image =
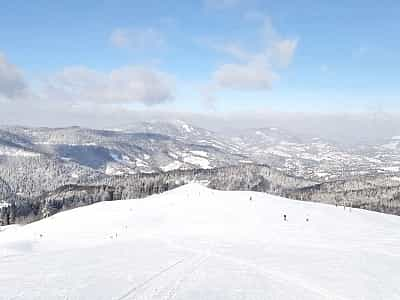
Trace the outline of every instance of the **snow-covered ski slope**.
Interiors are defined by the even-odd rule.
[[[400,217],[347,208],[291,200],[254,192],[226,192],[210,190],[197,184],[190,184],[165,193],[138,200],[104,202],[64,212],[39,222],[20,227],[14,226],[0,232],[0,299],[216,299],[386,299],[400,299]],[[287,214],[287,222],[283,221],[283,214]]]

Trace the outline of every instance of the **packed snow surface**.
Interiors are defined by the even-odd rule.
[[[68,211],[26,226],[13,226],[0,232],[0,299],[286,299],[400,299],[400,217],[353,209],[291,200],[253,192],[224,192],[207,189],[197,184],[190,184],[163,194],[137,200],[104,202]],[[282,220],[285,213],[287,221]]]

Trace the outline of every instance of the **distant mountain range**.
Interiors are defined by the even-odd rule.
[[[100,130],[77,127],[57,128],[35,128],[16,126],[4,126],[0,128],[0,178],[7,183],[7,190],[22,196],[36,196],[66,184],[84,184],[113,176],[143,173],[155,173],[176,170],[207,169],[244,164],[266,164],[285,173],[315,182],[323,182],[349,178],[356,176],[381,175],[390,176],[392,180],[399,180],[400,162],[400,137],[389,138],[381,144],[352,146],[345,146],[322,137],[300,137],[282,129],[273,127],[247,129],[228,134],[224,134],[197,127],[184,121],[177,120],[168,122],[138,122],[106,130]]]
[[[166,122],[139,122],[115,129],[100,130],[77,127],[57,128],[34,128],[11,126],[0,128],[0,221],[4,224],[36,220],[66,209],[106,200],[137,198],[167,190],[191,181],[199,181],[214,189],[241,190],[257,190],[296,199],[354,206],[389,213],[400,214],[400,137],[392,137],[379,144],[354,146],[350,147],[318,137],[301,137],[279,128],[272,127],[244,130],[230,134],[223,134],[197,127],[182,121]]]

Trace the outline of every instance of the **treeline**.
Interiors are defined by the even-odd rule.
[[[305,201],[318,202],[364,209],[391,214],[400,215],[400,185],[394,185],[394,182],[388,179],[386,186],[382,185],[383,181],[379,180],[375,185],[373,181],[366,183],[364,187],[357,182],[355,186],[350,183],[348,183],[341,181],[336,181],[328,183],[319,184],[290,191],[283,194],[284,197]]]
[[[45,192],[54,190],[63,185],[72,184],[85,184],[90,181],[106,175],[89,168],[80,165],[71,161],[65,161],[41,155],[37,157],[0,157],[0,176],[8,185],[13,193],[29,198],[38,196]],[[68,175],[73,173],[75,176]],[[1,199],[3,194],[0,194]]]
[[[136,199],[163,192],[193,181],[200,182],[211,188],[221,190],[247,190],[265,192],[294,199],[349,206],[387,213],[400,215],[400,183],[389,177],[360,177],[355,179],[343,180],[321,183],[316,183],[297,177],[291,176],[265,165],[244,164],[244,165],[224,167],[212,169],[175,170],[169,172],[88,178],[86,183],[64,185],[52,191],[45,191],[38,196],[28,197],[17,196],[13,194],[8,200],[9,205],[0,208],[0,222],[4,225],[15,223],[25,223],[47,217],[61,211],[102,201],[108,201],[124,199]]]
[[[193,181],[202,182],[210,188],[222,190],[249,190],[280,194],[284,191],[312,185],[313,182],[298,177],[290,176],[266,165],[246,164],[236,166],[232,166],[210,169],[177,170],[160,173],[127,175],[107,177],[91,183],[102,184],[116,187],[122,189],[122,199],[130,199],[139,198],[148,194],[161,192],[168,189],[172,186],[178,186]]]
[[[111,201],[121,199],[121,193],[117,191],[114,187],[106,186],[102,185],[98,186],[89,186],[67,185],[59,188],[52,192],[47,192],[38,197],[30,198],[20,198],[17,200],[12,200],[8,206],[0,208],[0,225],[7,225],[17,223],[27,223],[51,216],[57,212],[91,204],[102,201]]]
[[[7,182],[3,179],[0,176],[0,203],[4,201],[6,201],[10,199],[12,193],[11,188]]]
[[[146,196],[163,192],[193,181],[202,182],[211,188],[223,190],[249,190],[266,192],[280,195],[285,191],[313,184],[305,179],[289,176],[266,165],[242,165],[212,169],[179,170],[162,173],[142,174],[119,176],[111,176],[97,180],[93,179],[83,185],[69,184],[58,188],[51,192],[44,192],[39,196],[28,198],[22,198],[10,201],[10,206],[0,209],[2,225],[16,223],[26,223],[52,215],[60,211],[107,200],[131,199],[142,198]]]

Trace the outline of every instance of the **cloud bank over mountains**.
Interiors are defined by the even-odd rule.
[[[0,54],[0,95],[4,102],[23,102],[27,100],[31,100],[37,103],[41,102],[54,104],[71,103],[75,104],[86,103],[120,104],[137,102],[149,106],[173,100],[174,98],[175,82],[173,77],[163,72],[149,68],[133,66],[127,66],[115,69],[108,72],[101,72],[82,66],[77,66],[67,67],[60,71],[47,77],[44,81],[40,82],[39,87],[33,88],[20,70],[15,65],[8,61],[4,54]]]
[[[174,80],[168,75],[160,71],[148,69],[140,67],[126,66],[106,72],[98,72],[85,67],[70,67],[66,68],[49,79],[45,89],[47,97],[51,100],[52,98],[64,100],[70,102],[106,103],[115,104],[137,102],[150,106],[172,100],[174,97]]]

